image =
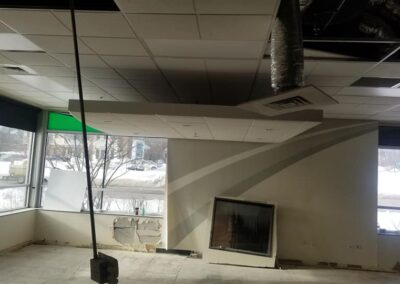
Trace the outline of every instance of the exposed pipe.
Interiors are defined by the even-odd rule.
[[[304,85],[304,80],[303,76],[304,70],[304,61],[302,35],[302,27],[299,0],[282,0],[271,35],[271,77],[272,87],[276,93],[299,87]]]

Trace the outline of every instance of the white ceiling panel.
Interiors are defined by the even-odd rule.
[[[11,29],[11,28],[4,24],[0,22],[0,33],[14,33],[15,31]]]
[[[334,105],[325,107],[323,108],[326,113],[329,114],[368,114],[370,115],[375,114],[389,110],[390,109],[394,107],[389,105],[375,104],[377,105],[369,104],[337,104],[339,105]]]
[[[15,79],[7,75],[0,74],[0,83],[17,83],[19,82]]]
[[[323,86],[318,86],[318,88],[329,95],[335,95],[339,93],[342,88],[342,87]]]
[[[13,75],[12,77],[22,82],[40,90],[49,92],[53,91],[60,92],[66,92],[70,91],[70,89],[48,78],[44,76],[28,75]]]
[[[11,51],[43,51],[41,47],[40,47],[30,40],[24,36],[17,34],[6,33],[2,33],[1,35],[0,33],[0,50]]]
[[[132,25],[132,26],[139,36],[143,38],[164,39],[200,39],[196,18],[196,15],[173,15],[151,14],[128,14],[127,16]]]
[[[50,11],[24,10],[14,10],[4,9],[0,11],[0,20],[5,23],[12,28],[22,34],[41,35],[70,35],[71,31],[64,26]]]
[[[47,98],[54,98],[47,93],[42,91],[14,91],[13,94],[14,95],[17,97],[32,97],[44,99]]]
[[[32,66],[32,69],[41,75],[57,77],[57,76],[66,77],[70,77],[75,76],[75,72],[71,69],[66,67],[54,66]]]
[[[375,77],[394,78],[398,78],[400,77],[399,72],[399,63],[390,63],[386,62],[388,63],[381,63],[364,75],[366,76],[371,77]]]
[[[393,106],[396,105],[400,105],[400,97],[383,97],[363,96],[342,95],[337,95],[333,97],[340,103],[366,104],[384,104]]]
[[[120,10],[126,13],[156,13],[179,14],[194,14],[193,0],[167,0],[169,1],[163,0],[115,0],[116,4],[119,6]]]
[[[146,42],[154,55],[157,56],[190,57],[211,58],[258,58],[263,50],[264,42],[260,41],[218,41],[196,40],[174,40],[152,39],[147,39]]]
[[[59,66],[63,66],[63,64],[49,55],[45,53],[33,52],[3,52],[2,54],[13,61],[20,64],[25,65],[32,65],[32,66],[36,65]]]
[[[382,88],[362,87],[346,87],[341,90],[338,94],[339,95],[351,95],[372,96],[379,96],[396,97],[400,97],[400,89],[396,88]]]
[[[108,38],[86,37],[81,37],[82,40],[99,55],[121,55],[142,56],[146,56],[147,53],[141,44],[137,39],[123,38]]]
[[[331,76],[321,76],[311,75],[306,77],[306,84],[312,84],[316,86],[330,87],[342,87],[349,86],[356,81],[359,77],[351,77]]]
[[[210,103],[210,91],[205,62],[203,59],[187,59],[165,58],[156,58],[156,61],[167,78],[184,102]]]
[[[76,89],[77,87],[77,79],[74,75],[74,77],[60,77],[46,76],[50,79],[71,89]],[[87,86],[94,86],[94,84],[87,80],[83,78],[82,79],[82,85],[86,87]]]
[[[233,15],[201,15],[199,18],[199,23],[201,38],[207,40],[241,40],[245,41],[250,40],[256,40],[265,41],[269,35],[269,27],[272,17],[267,15],[255,16]]]
[[[22,91],[27,92],[31,91],[34,92],[38,91],[38,90],[28,85],[24,84],[21,84],[22,83],[17,80],[17,82],[15,83],[1,83],[0,85],[0,89],[3,89],[9,91]]]
[[[125,56],[101,56],[104,61],[113,68],[118,69],[127,69],[148,70],[156,70],[157,68],[154,63],[150,57]]]
[[[74,54],[74,49],[73,40],[72,36],[53,36],[31,35],[25,36],[34,43],[46,51],[52,53],[69,53]],[[93,51],[88,48],[82,41],[78,41],[79,53],[82,54],[93,54]]]
[[[81,70],[82,74],[90,79],[95,78],[114,79],[119,79],[120,77],[113,69],[109,68],[97,68],[83,67],[85,68],[81,68]]]
[[[126,38],[130,38],[135,37],[127,21],[120,12],[76,12],[76,18],[77,32],[79,36],[119,37]],[[69,12],[55,12],[55,14],[60,20],[65,25],[71,29],[71,21]]]
[[[233,74],[242,74],[244,75],[249,74],[253,77],[257,69],[258,61],[254,60],[230,60],[206,59],[206,63],[208,71],[212,74],[213,73],[219,74],[221,73],[228,74],[232,73]]]
[[[129,87],[124,88],[116,87],[104,87],[104,90],[109,94],[116,98],[117,100],[127,102],[143,102],[147,100],[139,93],[133,88],[127,88]]]
[[[211,133],[206,123],[185,123],[169,122],[168,124],[182,136],[187,139],[196,139],[211,140],[214,138]]]
[[[8,58],[2,55],[0,55],[0,64],[14,64],[17,63]]]
[[[323,61],[319,61],[311,73],[311,75],[316,76],[336,76],[340,73],[340,76],[360,76],[376,64],[373,62],[353,62],[333,61],[329,61],[325,60]]]
[[[102,61],[101,56],[95,55],[79,54],[80,66],[83,67],[89,67],[104,68],[108,66]],[[74,54],[53,54],[54,56],[55,57],[66,65],[70,67],[75,67],[75,58]]]
[[[280,1],[276,0],[195,0],[196,11],[200,14],[266,14],[271,15],[274,13],[276,6]]]
[[[126,80],[118,78],[91,78],[91,81],[95,83],[98,86],[102,88],[131,88],[131,86]]]

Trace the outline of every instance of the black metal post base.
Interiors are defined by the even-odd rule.
[[[108,283],[111,284],[117,284],[118,282],[119,271],[117,259],[99,252],[97,258],[90,259],[91,275],[91,279],[96,282],[102,284]]]

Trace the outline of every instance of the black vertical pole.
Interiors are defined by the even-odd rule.
[[[74,0],[70,0],[71,20],[73,35],[74,48],[76,67],[78,86],[79,96],[82,127],[83,141],[85,162],[86,168],[87,184],[88,194],[88,198],[90,213],[91,230],[93,251],[93,258],[98,259],[95,225],[93,203],[92,184],[91,182],[90,167],[88,146],[86,125],[84,105],[83,96],[81,75],[80,68],[79,53],[77,37],[75,17],[74,6]]]

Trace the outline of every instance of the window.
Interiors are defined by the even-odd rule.
[[[26,207],[29,178],[29,170],[31,151],[31,147],[33,134],[30,132],[8,127],[0,126],[0,211],[12,210]]]
[[[391,233],[400,234],[400,149],[381,148],[383,149],[379,149],[378,160],[378,229],[380,233]]]
[[[143,215],[162,215],[163,211],[166,173],[167,140],[156,138],[143,138],[119,136],[110,136],[102,134],[89,134],[88,139],[89,156],[91,169],[91,175],[93,186],[94,206],[97,211],[136,213]],[[48,133],[45,167],[43,185],[44,199],[51,170],[85,171],[82,138],[82,134],[57,132]],[[88,210],[87,195],[83,202],[83,210]]]

